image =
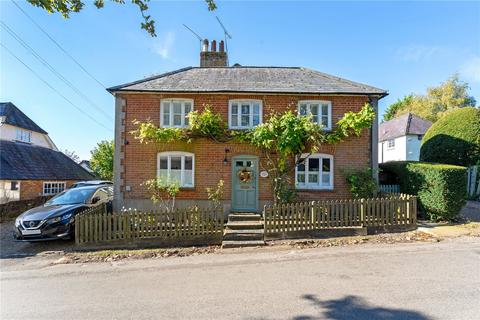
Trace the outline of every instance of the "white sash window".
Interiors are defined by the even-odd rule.
[[[172,182],[176,182],[182,187],[194,187],[194,154],[185,152],[163,152],[158,154],[157,175],[158,178],[162,178],[168,181]]]
[[[189,123],[189,120],[187,116],[193,109],[193,100],[189,99],[163,99],[161,102],[160,119],[161,127],[175,127],[179,128],[188,127]]]
[[[313,154],[309,156],[304,153],[301,157],[305,160],[297,165],[295,174],[296,176],[296,189],[333,189],[333,156],[325,154]]]

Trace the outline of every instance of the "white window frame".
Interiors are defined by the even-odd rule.
[[[31,139],[32,133],[31,131],[25,130],[18,128],[16,130],[16,140],[19,141],[27,143],[31,143]]]
[[[322,113],[322,105],[327,103],[328,107],[328,126],[324,127],[323,126],[323,130],[328,131],[332,130],[332,102],[327,100],[299,100],[297,106],[297,110],[300,117],[300,105],[302,104],[306,104],[307,106],[307,115],[311,115],[310,108],[311,104],[317,104],[319,105],[318,114],[318,121],[314,123],[316,123],[322,125],[322,121],[321,121],[323,116]]]
[[[185,103],[187,102],[191,104],[191,108],[190,112],[194,111],[194,100],[192,99],[178,98],[169,98],[167,99],[161,99],[160,104],[160,125],[161,127],[170,128],[185,128],[189,126],[185,124],[186,115],[185,110]],[[179,125],[173,125],[173,119],[174,115],[173,110],[173,102],[180,102],[181,104],[181,124]],[[164,103],[167,103],[166,102],[170,103],[169,122],[168,126],[164,122]]]
[[[390,150],[395,149],[395,139],[391,139],[387,140],[387,149]]]
[[[66,188],[66,182],[54,181],[44,181],[43,183],[42,194],[45,196],[55,195],[65,190]],[[45,193],[47,184],[50,185],[48,189],[51,191],[47,192],[46,191]],[[55,190],[57,192],[55,192],[51,190]]]
[[[195,156],[193,153],[185,152],[180,152],[176,151],[170,152],[161,152],[157,154],[157,178],[160,178],[160,157],[168,157],[167,164],[167,169],[168,171],[167,176],[167,180],[171,179],[170,178],[171,166],[171,157],[181,157],[180,182],[180,188],[193,188],[195,185]],[[185,157],[192,157],[192,183],[188,185],[184,183],[185,163]]]
[[[228,123],[229,129],[243,130],[250,129],[254,128],[253,121],[253,115],[254,117],[253,108],[253,104],[258,102],[259,106],[259,124],[263,124],[263,101],[258,99],[233,99],[229,101],[228,118]],[[247,102],[250,106],[249,121],[249,126],[241,126],[241,104],[246,104]],[[239,105],[237,117],[237,126],[232,125],[232,104],[237,104]]]
[[[298,183],[298,166],[295,167],[295,183],[296,189],[321,190],[334,190],[334,159],[333,155],[328,154],[318,153],[309,154],[305,153],[300,156],[305,159],[303,163],[305,166],[305,171],[302,172],[305,174],[305,183]],[[311,158],[315,158],[319,159],[318,183],[311,183],[307,182],[308,180],[308,176],[309,172],[308,167],[308,159],[313,159]],[[328,186],[322,185],[323,168],[322,163],[323,159],[330,159],[330,182]]]

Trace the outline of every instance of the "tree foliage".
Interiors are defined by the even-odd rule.
[[[71,13],[78,13],[84,8],[85,4],[84,0],[26,0],[34,6],[39,7],[51,13],[59,13],[65,18],[69,18]],[[149,5],[150,0],[131,0],[131,3],[137,6],[140,11],[143,21],[141,24],[141,28],[147,31],[152,37],[156,37],[155,22],[148,13]],[[209,11],[214,11],[217,7],[214,0],[205,0]],[[105,4],[105,0],[94,0],[93,3],[98,9],[103,8]],[[125,0],[109,0],[112,2],[119,4],[125,4]]]
[[[416,115],[434,122],[439,119],[449,111],[455,109],[471,106],[475,107],[476,99],[468,94],[469,87],[468,83],[461,81],[456,74],[438,86],[428,88],[425,95],[412,94],[407,96],[388,107],[382,120],[386,121],[403,114],[410,112]]]
[[[422,141],[420,156],[421,161],[442,163],[465,166],[476,165],[480,160],[480,109],[476,108],[469,107],[450,111],[442,118],[432,125],[426,133]]]
[[[103,179],[108,180],[113,180],[114,147],[114,141],[108,141],[104,140],[97,144],[97,145],[91,152],[91,157],[90,164],[93,171],[96,175]]]

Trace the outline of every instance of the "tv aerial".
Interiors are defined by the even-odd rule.
[[[202,45],[202,40],[204,39],[189,27],[185,24],[182,25],[187,29],[198,39],[200,43],[200,48]]]
[[[227,51],[228,53],[227,39],[232,39],[232,37],[227,30],[217,15],[216,18],[217,20],[224,32],[225,49],[225,51]]]

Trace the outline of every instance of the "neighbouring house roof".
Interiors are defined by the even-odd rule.
[[[0,102],[0,116],[1,122],[14,126],[44,134],[48,133],[41,128],[32,120],[27,116],[17,107],[13,103],[9,102]]]
[[[421,135],[425,134],[432,124],[432,122],[421,118],[411,113],[407,113],[400,116],[391,120],[381,123],[379,127],[379,142],[387,140],[392,139],[410,134],[413,135]]]
[[[63,153],[51,149],[13,141],[0,140],[0,180],[90,180],[95,177],[89,173]]]
[[[384,90],[305,68],[301,67],[265,67],[243,66],[235,66],[231,67],[189,67],[147,78],[137,81],[113,87],[106,89],[110,92],[126,91],[157,92],[233,92],[266,93],[315,94],[345,94],[385,96],[389,94]]]

